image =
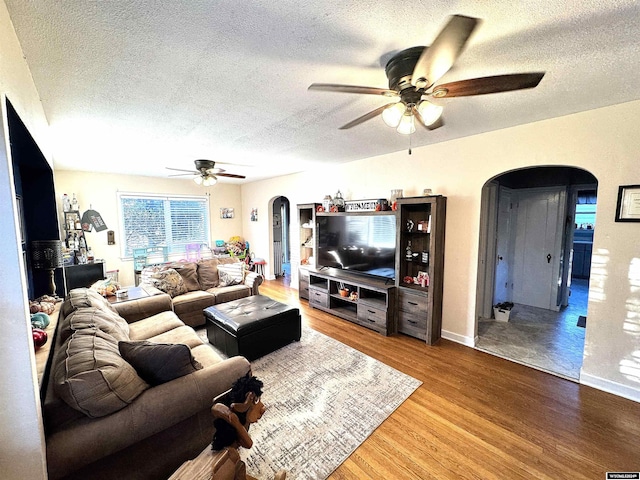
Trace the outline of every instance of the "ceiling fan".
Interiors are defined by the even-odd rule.
[[[225,173],[224,169],[215,166],[216,162],[211,160],[199,159],[194,161],[196,170],[188,170],[165,167],[169,170],[184,172],[188,172],[178,174],[168,175],[171,177],[193,175],[195,175],[194,182],[199,185],[210,186],[214,185],[217,181],[218,176],[243,179],[247,177],[243,175]],[[225,162],[217,162],[221,164]]]
[[[476,78],[435,85],[438,80],[452,67],[480,20],[475,18],[454,14],[429,47],[418,46],[406,49],[394,55],[386,64],[385,71],[389,81],[389,89],[336,84],[314,83],[309,86],[309,90],[378,95],[394,97],[397,101],[382,106],[344,125],[339,129],[348,129],[380,115],[388,126],[396,128],[399,133],[408,134],[415,132],[415,119],[426,128],[432,130],[444,124],[441,117],[443,107],[431,101],[433,99],[478,95],[532,88],[536,87],[546,72],[536,72],[500,75]]]

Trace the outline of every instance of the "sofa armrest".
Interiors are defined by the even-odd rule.
[[[89,464],[100,458],[110,455],[157,433],[168,429],[188,418],[212,407],[214,398],[231,388],[233,382],[250,371],[250,363],[243,357],[238,356],[225,360],[169,382],[150,388],[144,392],[127,407],[108,416],[77,421],[74,425],[51,434],[47,440],[47,451],[50,473],[55,472],[54,478],[66,474],[68,465],[75,465],[74,470]]]
[[[164,292],[160,294],[138,299],[113,304],[119,315],[125,319],[128,323],[132,323],[159,313],[166,311],[172,311],[172,301],[170,296]]]
[[[244,284],[251,288],[251,295],[259,295],[259,285],[261,285],[263,281],[263,276],[255,272],[248,272],[245,277]]]

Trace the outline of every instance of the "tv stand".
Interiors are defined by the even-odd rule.
[[[386,280],[367,277],[332,268],[321,269],[309,269],[309,305],[314,308],[322,310],[344,319],[371,329],[384,335],[389,335],[395,331],[394,320],[396,289],[395,285],[389,285]],[[345,296],[341,295],[340,290],[342,286],[349,290],[349,295]],[[353,292],[357,293],[357,298],[353,299],[349,296]]]

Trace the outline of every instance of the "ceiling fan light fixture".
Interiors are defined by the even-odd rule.
[[[387,126],[394,128],[398,127],[406,110],[406,106],[402,102],[398,102],[388,107],[382,112],[382,116],[383,120]]]
[[[215,176],[211,175],[208,175],[204,176],[202,183],[205,186],[212,186],[216,184],[217,183],[217,179]]]
[[[198,185],[202,185],[203,181],[203,177],[201,176],[197,176],[192,180]]]
[[[415,123],[414,116],[411,111],[412,110],[407,109],[403,115],[397,128],[397,132],[401,134],[408,135],[412,134],[416,131],[415,127]]]
[[[425,125],[429,126],[434,124],[441,116],[443,111],[443,107],[432,103],[425,100],[421,100],[417,106],[417,110]]]

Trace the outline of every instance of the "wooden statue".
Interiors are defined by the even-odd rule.
[[[251,448],[253,443],[248,431],[251,424],[257,422],[262,416],[266,410],[264,405],[261,401],[263,382],[248,373],[245,377],[238,379],[233,385],[228,397],[229,405],[222,403],[215,403],[211,410],[214,417],[214,425],[216,429],[212,443],[212,449],[214,453],[214,459],[212,468],[213,480],[257,480],[246,473],[246,465],[240,458],[238,447]],[[276,473],[275,480],[285,480],[286,472],[282,470]]]

